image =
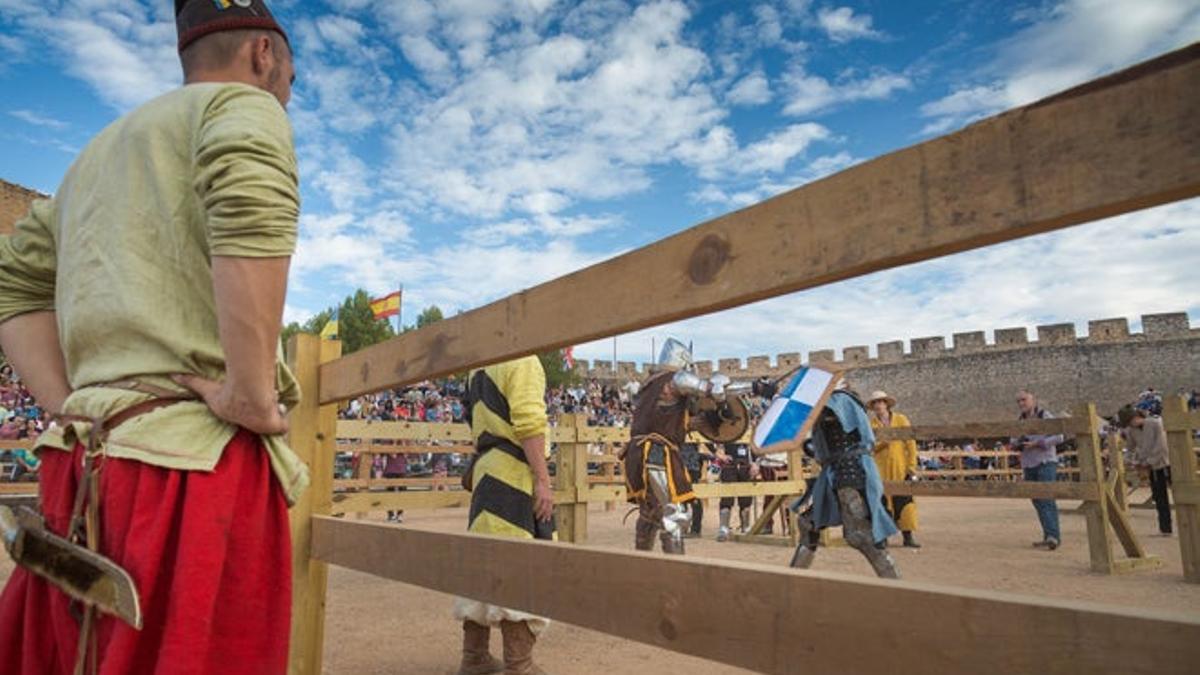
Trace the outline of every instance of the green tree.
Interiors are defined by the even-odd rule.
[[[339,309],[339,325],[338,336],[342,343],[342,354],[348,354],[391,338],[396,334],[388,319],[376,319],[370,308],[370,297],[365,290],[358,289],[355,294],[346,298]]]
[[[423,310],[417,317],[416,322],[416,326],[418,329],[444,319],[443,311],[436,305],[431,305]]]
[[[541,362],[546,375],[547,388],[575,385],[582,379],[574,370],[567,369],[562,350],[553,350],[537,354]]]
[[[375,319],[370,307],[370,296],[364,289],[358,289],[354,294],[345,298],[338,308],[338,339],[342,341],[342,354],[348,354],[395,336],[395,331],[387,319]],[[333,308],[328,308],[311,317],[302,324],[292,322],[285,326],[281,332],[281,338],[286,346],[288,340],[294,335],[301,332],[318,335],[333,315]]]

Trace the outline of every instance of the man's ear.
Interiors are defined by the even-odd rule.
[[[250,40],[251,58],[251,62],[253,70],[256,75],[264,76],[274,68],[275,64],[275,59],[270,36],[264,35],[259,35]]]

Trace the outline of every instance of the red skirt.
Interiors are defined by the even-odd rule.
[[[128,571],[138,588],[145,627],[139,632],[112,616],[100,614],[97,631],[99,673],[106,675],[209,673],[237,674],[285,673],[287,665],[291,604],[291,551],[287,504],[258,436],[242,430],[228,443],[214,472],[171,470],[127,459],[104,458],[100,476],[100,551]],[[79,626],[71,611],[71,599],[40,578],[17,567],[0,597],[0,672],[9,675],[70,674],[74,666]],[[49,530],[65,533],[81,468],[81,446],[72,453],[45,450],[40,475],[41,504]]]

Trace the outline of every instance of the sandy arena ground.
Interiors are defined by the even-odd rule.
[[[943,498],[919,500],[922,550],[892,548],[905,579],[1125,606],[1178,610],[1200,614],[1200,586],[1182,583],[1178,539],[1157,537],[1154,511],[1133,509],[1132,522],[1146,549],[1164,560],[1164,568],[1117,576],[1089,574],[1084,517],[1064,513],[1061,519],[1065,544],[1056,552],[1039,552],[1029,546],[1039,533],[1033,508],[1026,500]],[[334,567],[329,574],[324,672],[334,674],[455,673],[459,652],[461,629],[450,617],[450,596]],[[649,672],[652,665],[694,675],[710,675],[746,672],[555,622],[539,642],[536,655],[541,665],[554,675]],[[782,547],[714,542],[715,510],[706,510],[705,538],[688,540],[688,555],[786,565],[792,551]],[[595,504],[589,514],[590,546],[626,550],[632,548],[632,525],[619,522],[624,509],[607,512]],[[870,576],[870,568],[858,553],[843,546],[821,550],[813,569]],[[462,531],[465,526],[465,509],[410,512],[403,526],[441,531]],[[0,562],[0,579],[7,578],[12,565],[5,556]],[[1130,499],[1133,504],[1146,498],[1145,489]],[[499,653],[499,632],[493,636],[493,651]],[[1059,507],[1067,511],[1078,504],[1064,501]]]

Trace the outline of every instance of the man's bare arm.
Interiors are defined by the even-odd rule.
[[[71,391],[66,373],[65,360],[61,349],[56,321],[56,313],[52,311],[39,311],[17,315],[0,324],[0,347],[26,386],[42,408],[53,413],[61,413],[63,403]]]
[[[545,457],[545,436],[539,435],[520,441],[526,459],[533,473],[534,479],[534,506],[535,516],[541,521],[549,521],[553,514],[553,492],[551,488],[547,465]]]
[[[276,357],[290,261],[289,257],[258,258],[213,256],[214,289],[220,341],[226,360],[225,381],[216,382],[192,375],[179,376],[177,380],[200,395],[216,415],[226,421],[264,435],[286,432],[287,424],[278,406],[276,386]]]

